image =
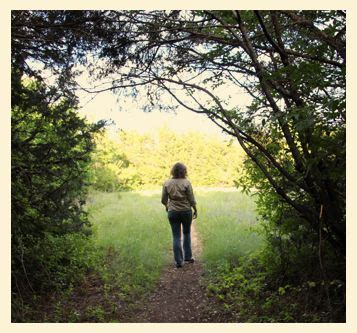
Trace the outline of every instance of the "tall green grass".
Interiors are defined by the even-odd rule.
[[[253,198],[232,189],[224,191],[216,191],[200,190],[196,191],[196,197],[199,213],[197,221],[197,227],[203,243],[203,249],[202,258],[207,270],[214,270],[223,266],[236,266],[247,256],[251,253],[259,249],[262,245],[262,238],[257,231],[257,216],[255,210],[255,204]]]
[[[150,290],[159,277],[163,267],[172,261],[171,231],[164,208],[160,202],[160,191],[159,189],[150,191],[122,192],[109,193],[95,192],[90,195],[87,208],[93,225],[96,244],[110,260],[106,267],[109,274],[109,280],[115,279],[117,283],[126,294],[141,294]],[[234,190],[210,189],[196,189],[195,193],[198,204],[199,216],[196,222],[198,231],[203,242],[202,259],[207,270],[213,270],[228,265],[236,265],[242,257],[259,248],[262,238],[252,229],[256,222],[255,206],[253,199]]]
[[[164,208],[160,202],[160,193],[134,192],[124,192],[106,193],[96,192],[91,195],[88,202],[88,210],[94,230],[96,244],[110,259],[108,270],[110,274],[110,279],[116,279],[116,282],[125,293],[140,294],[150,289],[161,273],[163,266],[170,262],[171,248],[171,233]]]

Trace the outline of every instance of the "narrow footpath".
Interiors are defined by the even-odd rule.
[[[220,321],[214,319],[216,312],[213,308],[213,303],[206,295],[205,288],[202,282],[203,274],[203,268],[200,261],[200,257],[202,250],[202,244],[196,229],[195,222],[193,222],[191,230],[192,244],[192,249],[193,255],[196,261],[191,264],[185,264],[184,267],[177,269],[172,265],[166,268],[154,292],[148,299],[130,318],[127,322],[147,323],[186,323],[215,322]]]

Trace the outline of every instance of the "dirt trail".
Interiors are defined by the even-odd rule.
[[[177,269],[172,265],[166,268],[154,292],[145,303],[131,317],[127,322],[173,323],[196,322],[212,322],[215,312],[212,308],[212,304],[205,294],[205,289],[202,283],[203,269],[200,261],[200,257],[202,250],[202,244],[196,230],[194,221],[191,228],[192,246],[192,251],[196,261],[192,264],[185,264],[184,267]]]

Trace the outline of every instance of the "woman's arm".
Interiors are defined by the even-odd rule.
[[[194,213],[193,215],[193,219],[196,219],[197,217],[197,212],[196,201],[193,192],[192,186],[190,182],[189,182],[187,194],[188,194],[188,199],[193,209]]]
[[[161,203],[165,206],[166,210],[167,212],[168,210],[167,204],[168,202],[168,194],[165,184],[163,186],[162,192]]]
[[[193,210],[194,210],[192,218],[195,219],[197,218],[197,209],[195,204],[193,207],[192,205]]]

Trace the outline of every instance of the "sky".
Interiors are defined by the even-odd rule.
[[[174,111],[161,111],[156,109],[150,112],[143,111],[144,107],[148,102],[145,92],[139,93],[136,98],[120,96],[116,95],[110,91],[102,92],[96,95],[79,90],[78,95],[80,102],[80,114],[84,115],[90,121],[97,121],[102,119],[106,119],[114,121],[114,126],[109,127],[108,130],[114,132],[117,130],[132,131],[136,131],[140,133],[148,133],[157,131],[161,127],[165,126],[177,133],[183,133],[189,131],[193,131],[224,139],[229,136],[225,133],[204,114],[198,114],[185,108],[180,106]],[[243,108],[251,102],[250,97],[242,91],[236,86],[229,86],[228,83],[215,89],[216,96],[221,96],[230,97],[229,106],[239,106]],[[81,87],[89,87],[93,85],[88,78],[88,74],[84,71],[83,73],[77,80]],[[171,97],[162,95],[162,104],[167,105],[174,103]]]
[[[118,129],[136,131],[140,133],[149,133],[155,131],[161,127],[166,126],[177,133],[183,133],[187,131],[197,131],[211,136],[226,137],[222,132],[220,128],[216,125],[204,115],[198,114],[183,108],[179,108],[175,111],[164,111],[154,110],[150,112],[145,112],[141,109],[145,103],[146,95],[141,98],[138,95],[138,100],[132,100],[128,99],[122,102],[118,101],[116,96],[111,91],[99,93],[95,98],[91,100],[91,96],[85,94],[80,97],[80,114],[85,115],[89,121],[97,121],[101,119],[112,119],[115,123],[114,129]]]
[[[139,95],[135,98],[115,95],[112,91],[108,90],[97,94],[85,92],[84,90],[78,90],[77,95],[79,99],[79,108],[78,112],[92,122],[103,120],[112,120],[114,124],[106,129],[111,134],[115,134],[118,130],[131,131],[135,131],[139,133],[152,133],[165,126],[177,133],[184,133],[190,131],[199,132],[203,134],[216,137],[224,140],[230,137],[225,133],[205,115],[196,113],[180,106],[174,111],[161,111],[157,109],[150,112],[143,111],[144,107],[148,102],[144,88],[141,94],[139,89]],[[252,102],[249,95],[236,86],[228,82],[214,89],[215,96],[223,97],[228,100],[229,107],[239,106],[243,109]],[[106,77],[103,81],[97,80],[93,80],[86,67],[82,65],[78,65],[75,69],[82,73],[75,78],[80,87],[84,87],[90,91],[96,88],[101,89],[101,84],[107,81]],[[34,61],[30,64],[36,69],[41,70],[49,84],[55,84],[55,77],[49,69],[44,69],[43,64]],[[171,97],[162,95],[162,104],[169,105],[174,102]]]

